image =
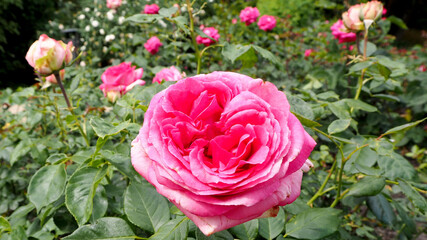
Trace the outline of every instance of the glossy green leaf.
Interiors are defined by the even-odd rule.
[[[274,238],[278,236],[283,230],[285,226],[285,214],[282,208],[280,208],[279,211],[278,215],[275,217],[263,218],[259,219],[259,234],[264,238],[269,240]]]
[[[397,201],[393,201],[392,203],[399,215],[405,225],[403,230],[405,234],[405,235],[410,236],[415,233],[416,233],[417,229],[416,228],[416,224],[415,222],[402,207]]]
[[[396,153],[392,153],[391,155],[387,156],[382,156],[378,159],[378,163],[380,167],[384,172],[384,176],[393,180],[397,178],[408,179],[412,179],[415,175],[415,170],[413,166],[402,156]]]
[[[100,138],[104,138],[107,136],[112,136],[118,133],[123,130],[129,125],[129,121],[123,122],[116,125],[114,125],[108,122],[101,118],[97,117],[93,117],[90,121],[90,125],[91,125],[95,132]]]
[[[122,154],[113,152],[108,150],[103,150],[100,152],[103,157],[114,166],[121,172],[126,176],[133,180],[140,181],[142,179],[140,175],[136,172],[131,163],[131,160],[130,156],[126,156]]]
[[[355,109],[358,109],[363,110],[369,112],[374,112],[379,110],[376,107],[359,100],[351,99],[345,99],[341,101],[345,101],[349,107],[351,107]]]
[[[426,120],[427,120],[427,116],[426,118],[413,122],[409,123],[399,126],[395,127],[391,129],[390,129],[383,134],[383,136],[399,132],[408,130],[416,126],[422,122]]]
[[[352,119],[340,119],[333,121],[328,127],[328,132],[329,134],[333,134],[338,133],[344,131],[350,126],[351,120]]]
[[[107,212],[108,206],[108,200],[107,195],[105,189],[102,185],[98,185],[96,192],[93,199],[93,210],[90,219],[91,222],[95,222],[98,219],[102,218],[105,214]]]
[[[325,237],[337,231],[340,224],[341,220],[338,216],[341,211],[337,209],[331,208],[313,208],[305,211],[297,215],[286,224],[286,232],[285,237],[289,236],[297,238],[310,239],[320,239]]]
[[[399,183],[398,187],[399,186],[404,194],[406,195],[416,208],[417,208],[424,214],[426,211],[427,213],[427,202],[425,198],[410,185],[407,181],[399,179],[398,181]]]
[[[77,222],[80,226],[87,222],[92,214],[93,208],[93,199],[99,182],[103,179],[107,172],[107,165],[102,168],[85,167],[78,169],[70,178],[66,187],[66,197],[65,202],[67,207],[70,212],[75,218]]]
[[[388,19],[387,20],[401,28],[407,30],[405,29],[409,29],[408,28],[404,21],[400,18],[394,16],[390,16],[386,18]]]
[[[291,110],[292,115],[293,113],[301,123],[303,125],[307,127],[316,127],[321,126],[321,124],[312,120],[308,119],[301,115],[295,112],[292,112]]]
[[[67,159],[67,155],[63,153],[53,153],[55,154],[51,154],[46,161],[47,163],[56,164],[66,159]]]
[[[28,153],[31,149],[31,145],[30,141],[27,140],[23,140],[18,143],[18,144],[13,150],[9,160],[11,165],[15,165],[13,164],[18,161],[21,157]]]
[[[222,54],[225,58],[229,59],[233,64],[234,62],[234,61],[245,53],[252,47],[247,45],[245,46],[238,44],[239,45],[230,44],[226,43],[223,48],[222,50]]]
[[[396,221],[395,214],[390,204],[387,200],[382,194],[379,194],[374,196],[368,197],[367,204],[369,208],[374,214],[377,218],[379,220],[390,225],[391,225]]]
[[[385,66],[378,63],[377,66],[378,69],[380,73],[384,78],[384,80],[388,80],[390,76],[391,72],[391,70]]]
[[[150,240],[175,240],[186,239],[187,237],[188,231],[188,227],[189,219],[186,217],[178,217],[176,218],[171,220],[162,226],[160,228],[157,232],[148,239]]]
[[[249,221],[231,228],[230,231],[231,232],[240,239],[243,240],[253,240],[257,237],[259,225],[259,223],[258,219],[254,219],[254,220]]]
[[[126,221],[120,218],[114,217],[106,217],[100,219],[93,224],[89,225],[85,225],[80,227],[70,235],[62,239],[65,240],[83,240],[81,239],[90,240],[107,240],[130,239],[135,239],[136,236]]]
[[[166,8],[161,8],[158,13],[161,16],[170,18],[178,9],[179,8],[172,6],[174,7]]]
[[[281,63],[277,56],[276,56],[271,52],[259,46],[253,45],[251,45],[253,49],[257,52],[264,58],[268,60],[274,64],[280,65]]]
[[[11,231],[11,226],[9,222],[8,223],[7,219],[2,216],[0,216],[0,237],[2,232],[6,232]]]
[[[365,196],[372,196],[376,195],[381,192],[385,185],[385,180],[383,177],[371,176],[366,176],[353,185],[349,188],[349,192],[345,195],[348,196],[362,197]]]
[[[341,101],[336,101],[338,102],[335,102],[328,104],[328,107],[334,115],[341,119],[350,119],[351,117],[349,112],[348,105]]]
[[[350,73],[354,72],[358,72],[362,70],[363,69],[367,68],[372,65],[373,65],[373,62],[369,61],[362,61],[364,62],[360,62],[355,64],[351,67],[350,67],[349,71]]]
[[[151,185],[145,182],[145,183],[132,182],[128,187],[125,194],[124,201],[124,209],[127,216],[130,221],[144,230],[151,232],[156,232],[164,224],[169,221],[170,217],[169,209],[168,204],[165,198],[158,193]]]
[[[46,206],[55,201],[61,196],[64,191],[66,180],[66,173],[64,164],[60,164],[58,165],[51,165],[45,166],[39,169],[33,176],[30,181],[28,189],[28,195],[30,200],[36,207],[38,211],[43,207]]]

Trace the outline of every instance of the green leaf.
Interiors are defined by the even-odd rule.
[[[333,134],[341,132],[347,129],[350,125],[351,119],[340,119],[333,121],[328,127],[328,132],[329,134]]]
[[[380,167],[384,172],[384,176],[388,178],[393,180],[397,178],[410,179],[412,179],[415,175],[415,170],[413,166],[402,156],[396,153],[392,153],[391,155],[387,156],[382,156],[378,159],[378,163]]]
[[[179,28],[184,31],[185,34],[190,35],[190,30],[189,30],[187,18],[183,16],[178,16],[174,18],[172,18],[172,19]]]
[[[103,150],[100,152],[103,157],[121,172],[126,176],[133,180],[140,181],[141,181],[141,176],[136,172],[131,163],[131,159],[130,156],[126,156],[122,154],[113,152],[108,150]]]
[[[328,107],[334,115],[341,119],[347,119],[351,118],[348,108],[348,105],[341,101],[337,101],[337,102],[330,103],[329,102]]]
[[[186,217],[178,217],[169,221],[161,227],[160,228],[156,233],[149,238],[149,240],[175,240],[186,239],[187,237],[188,231],[188,227],[189,219]]]
[[[391,16],[387,17],[387,20],[401,28],[405,30],[408,29],[408,28],[404,21],[400,18],[394,16]]]
[[[157,14],[137,14],[127,18],[126,19],[125,21],[128,21],[138,23],[150,23],[156,20],[162,19],[163,17]]]
[[[256,54],[255,55],[255,50],[252,48],[248,48],[250,49],[237,58],[237,60],[241,60],[242,62],[242,69],[251,68],[253,67],[258,60],[258,58]]]
[[[285,226],[285,214],[282,208],[279,208],[279,212],[277,216],[275,217],[263,218],[259,219],[259,234],[266,239],[272,239],[278,236],[283,230]]]
[[[10,232],[11,230],[11,226],[9,222],[2,216],[0,216],[0,237],[2,232]]]
[[[377,62],[377,67],[380,73],[384,78],[384,80],[388,80],[390,76],[391,72],[391,70],[385,66],[378,63]]]
[[[355,64],[351,67],[350,66],[349,73],[358,72],[362,70],[363,69],[367,68],[372,65],[373,65],[373,62],[369,61],[362,61],[364,62],[360,62]]]
[[[312,109],[310,105],[300,98],[295,96],[289,95],[288,97],[288,101],[291,107],[291,112],[296,113],[308,119],[313,120],[314,118],[314,114]]]
[[[19,160],[19,158],[23,156],[28,153],[31,149],[31,144],[29,140],[21,140],[12,152],[10,158],[10,164],[12,165]]]
[[[254,219],[254,220],[249,221],[231,228],[230,231],[241,240],[254,240],[256,237],[258,233],[259,223],[258,219]]]
[[[238,44],[239,45],[230,44],[226,43],[222,50],[222,55],[234,63],[235,60],[251,49],[251,46],[245,45],[247,46],[245,46]]]
[[[405,124],[400,126],[395,127],[391,129],[390,129],[383,134],[383,136],[399,132],[408,130],[414,127],[420,123],[426,120],[427,120],[427,116],[426,118],[410,123]]]
[[[125,194],[124,201],[124,209],[127,216],[130,221],[144,230],[151,232],[157,232],[162,225],[169,221],[170,215],[168,204],[165,198],[158,193],[150,184],[144,183],[132,182],[128,187]]]
[[[382,194],[379,194],[374,196],[368,197],[367,204],[369,208],[374,214],[377,218],[379,220],[390,225],[392,225],[395,221],[395,214],[390,204],[387,200]]]
[[[256,45],[251,45],[253,49],[257,52],[264,58],[277,65],[281,65],[279,58],[269,51],[263,48]]]
[[[125,129],[129,124],[129,121],[124,122],[120,123],[116,126],[108,122],[101,118],[97,117],[93,117],[90,121],[90,125],[91,125],[95,132],[100,138],[104,138],[107,136],[112,136],[117,134],[121,131]]]
[[[331,208],[313,208],[305,211],[297,215],[286,224],[286,232],[285,237],[289,236],[297,238],[312,239],[319,239],[327,236],[337,231],[341,221],[338,217],[341,211],[337,209]]]
[[[409,183],[404,180],[399,179],[398,181],[399,183],[398,187],[399,186],[404,194],[406,195],[416,208],[417,208],[424,214],[427,210],[427,203],[426,199],[413,188]]]
[[[416,228],[416,223],[400,205],[397,201],[393,201],[392,203],[394,206],[403,222],[404,222],[405,226],[403,230],[405,234],[405,235],[410,236],[415,233],[416,233],[417,229]]]
[[[177,7],[172,7],[168,8],[161,8],[159,11],[159,15],[161,16],[170,18],[178,9]]]
[[[74,217],[79,225],[80,226],[87,222],[92,214],[93,208],[93,199],[96,192],[97,187],[99,183],[104,177],[106,175],[108,166],[106,164],[103,168],[85,167],[78,169],[70,178],[66,188],[65,202],[67,207],[70,212]]]
[[[80,227],[70,235],[62,239],[65,240],[83,240],[81,239],[90,240],[101,240],[130,239],[135,239],[136,236],[126,221],[120,218],[114,217],[106,217],[98,220],[95,224],[82,226]]]
[[[368,41],[367,43],[366,56],[368,57],[372,55],[372,54],[376,52],[377,48],[376,45],[371,42]],[[359,48],[362,52],[363,54],[364,48],[364,40],[361,40],[359,44]]]
[[[67,155],[63,153],[55,153],[51,155],[50,155],[46,161],[47,163],[56,164],[66,159],[67,157]]]
[[[358,182],[354,184],[349,188],[349,191],[346,195],[346,197],[349,196],[361,197],[366,196],[372,196],[376,195],[381,192],[385,185],[385,180],[383,177],[371,176],[367,176],[363,178]]]
[[[107,212],[108,206],[108,200],[107,195],[105,189],[102,185],[98,185],[95,195],[93,199],[93,209],[90,220],[91,222],[95,222],[98,219],[102,218],[105,214]]]
[[[206,236],[198,229],[196,229],[196,240],[232,240],[235,238],[226,230],[220,231],[208,236]]]
[[[400,98],[396,96],[387,94],[374,94],[370,96],[374,97],[379,98],[390,101],[396,102],[400,102]]]
[[[355,109],[360,109],[369,112],[374,112],[379,110],[376,107],[366,103],[359,100],[351,99],[344,99],[340,101],[342,101],[346,102],[349,107],[353,107]]]
[[[303,125],[307,127],[316,127],[321,126],[321,124],[314,121],[306,118],[299,114],[295,112],[291,111],[292,115],[293,113],[301,123]]]
[[[64,191],[65,186],[66,182],[66,173],[64,164],[57,165],[53,165],[45,166],[39,169],[33,176],[30,181],[28,188],[28,195],[30,200],[36,207],[38,211],[43,207],[46,206],[55,201],[61,196]]]

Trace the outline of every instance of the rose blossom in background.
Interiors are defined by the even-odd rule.
[[[343,23],[342,20],[339,20],[331,26],[332,35],[337,39],[339,40],[339,43],[352,42],[354,42],[356,39],[356,33],[352,32],[347,32]]]
[[[232,19],[232,24],[236,24],[237,23],[237,19],[235,18]]]
[[[309,57],[311,54],[312,53],[315,51],[312,49],[307,49],[306,51],[305,49],[304,55],[305,57]]]
[[[121,6],[122,2],[122,0],[107,0],[107,7],[111,9],[116,9]]]
[[[258,9],[255,7],[246,7],[245,9],[241,10],[239,17],[240,17],[241,22],[245,23],[247,26],[253,23],[254,21],[255,23],[257,19],[260,14]]]
[[[178,69],[173,66],[169,67],[171,68],[164,68],[156,74],[154,78],[153,79],[153,83],[156,82],[160,84],[163,80],[166,81],[178,81],[182,79],[185,75],[184,73],[180,73]]]
[[[261,16],[258,22],[258,25],[261,30],[268,31],[272,30],[276,25],[276,20],[274,16],[267,15],[263,15],[262,18]]]
[[[427,69],[426,65],[423,64],[421,65],[417,68],[418,71],[423,72],[427,71]]]
[[[100,88],[109,101],[114,102],[120,97],[137,85],[144,85],[145,81],[141,80],[143,73],[143,69],[141,68],[135,69],[135,66],[131,66],[131,62],[123,62],[121,64],[107,68],[101,76],[102,83],[100,86]]]
[[[70,63],[73,57],[72,52],[74,47],[71,41],[67,44],[48,37],[46,34],[42,34],[37,41],[32,44],[25,57],[28,63],[33,67],[35,71],[44,76],[50,75],[55,71],[62,69],[66,65]]]
[[[385,9],[383,5],[382,18],[382,20],[385,20],[387,18],[385,16],[387,12],[387,11],[386,7]]]
[[[131,156],[133,167],[162,194],[178,207],[184,214],[192,220],[206,236],[256,218],[276,216],[280,207],[292,203],[300,194],[303,170],[307,170],[312,166],[308,158],[316,143],[306,131],[298,120],[290,111],[290,106],[284,93],[278,90],[274,84],[240,74],[228,72],[215,72],[205,75],[199,75],[181,80],[157,94],[153,97],[145,114],[143,125],[138,136],[132,141]]]
[[[200,36],[200,35],[196,37],[196,42],[199,44],[203,44],[206,46],[208,46],[218,41],[220,37],[220,34],[218,34],[218,30],[213,27],[204,27],[204,25],[203,24],[200,28],[206,35],[214,39],[215,39],[215,41],[209,38],[205,38]]]
[[[147,41],[144,45],[145,49],[153,55],[157,53],[159,50],[159,49],[163,44],[161,43],[159,38],[155,36],[154,36],[147,40]]]
[[[145,5],[144,9],[144,13],[147,14],[158,14],[159,10],[160,9],[158,5],[154,3],[155,4],[147,5],[149,4]]]
[[[356,32],[360,31],[364,29],[364,24],[360,19],[360,15],[363,4],[358,4],[351,6],[346,12],[342,13],[342,17],[344,26],[346,27],[348,31]]]

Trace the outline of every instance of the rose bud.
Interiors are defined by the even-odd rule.
[[[161,43],[159,38],[155,36],[153,36],[145,43],[144,44],[145,49],[153,55],[157,53],[159,50],[159,49],[163,44]]]
[[[32,44],[25,57],[27,61],[34,69],[38,73],[43,76],[47,76],[58,70],[63,68],[70,63],[73,57],[72,55],[73,45],[71,41],[67,44],[48,37],[46,34],[42,34],[39,39]]]
[[[107,0],[107,7],[111,9],[116,9],[121,6],[122,2],[122,0]]]
[[[261,16],[258,22],[258,25],[261,30],[268,31],[273,30],[276,25],[276,20],[274,16],[267,15],[263,15],[262,18]]]
[[[348,9],[348,11],[343,13],[342,16],[343,22],[347,30],[353,32],[357,32],[363,30],[364,30],[364,24],[360,19],[360,13],[363,6],[363,4],[356,4],[358,5],[354,5]]]
[[[254,21],[255,23],[257,19],[260,14],[258,9],[255,7],[246,7],[245,9],[241,10],[239,17],[240,17],[241,22],[245,23],[247,26],[253,23]]]
[[[164,68],[156,74],[154,78],[153,79],[153,83],[156,82],[160,84],[163,80],[166,81],[178,81],[182,79],[185,74],[186,73],[180,73],[178,69],[173,66],[169,67],[171,68]]]
[[[360,13],[360,19],[365,20],[370,20],[375,21],[379,19],[382,15],[383,9],[383,5],[381,2],[374,0],[364,4]]]
[[[337,39],[339,40],[339,43],[352,42],[354,42],[356,39],[356,34],[353,32],[347,32],[343,23],[342,20],[339,20],[331,26],[332,35]]]
[[[107,97],[111,102],[115,102],[118,98],[130,91],[134,86],[139,85],[144,85],[145,81],[141,80],[143,73],[143,68],[135,69],[135,66],[131,66],[131,62],[124,62],[119,65],[110,67],[105,70],[101,77],[103,84],[100,85],[100,88],[103,92],[105,97]]]
[[[167,198],[188,217],[192,220],[206,236],[259,217],[271,217],[277,215],[279,207],[292,203],[300,195],[303,170],[308,170],[312,165],[308,158],[316,143],[304,129],[300,122],[290,111],[290,106],[284,93],[278,90],[274,84],[240,74],[228,72],[215,72],[205,75],[199,75],[181,80],[155,95],[152,99],[144,116],[144,123],[138,135],[132,142],[131,160],[135,170],[154,186],[159,193]]]
[[[154,3],[154,4],[149,5],[145,5],[143,13],[144,12],[146,14],[158,14],[159,10],[160,9],[158,5]]]
[[[208,46],[214,43],[219,40],[220,36],[218,33],[218,30],[213,27],[204,27],[203,25],[200,27],[206,35],[214,39],[215,39],[215,41],[209,38],[205,38],[200,36],[200,35],[196,37],[196,42],[199,44],[203,44],[206,46]]]

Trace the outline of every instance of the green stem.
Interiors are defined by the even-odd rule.
[[[197,60],[197,74],[200,74],[201,64],[202,64],[201,62],[203,55],[207,49],[217,47],[221,47],[225,46],[221,44],[218,44],[214,45],[208,46],[203,49],[202,50],[200,53],[199,58]]]
[[[307,202],[307,205],[312,206],[313,202],[319,197],[323,195],[325,193],[329,191],[323,191],[332,174],[333,173],[336,166],[337,161],[335,160],[331,168],[329,173],[325,179],[324,180],[321,186],[311,199]]]
[[[190,19],[190,32],[192,40],[193,45],[195,49],[195,56],[197,63],[197,74],[200,74],[201,62],[201,58],[198,46],[194,29],[194,21],[192,11],[192,5],[190,1],[191,0],[186,0],[187,9]]]
[[[87,136],[83,130],[79,121],[73,110],[72,106],[69,100],[61,79],[59,72],[60,71],[57,71],[54,73],[57,80],[59,86],[65,99],[66,103],[68,107],[69,112],[71,113],[75,120],[77,126],[86,143],[89,148],[90,146],[90,144],[88,139]]]

